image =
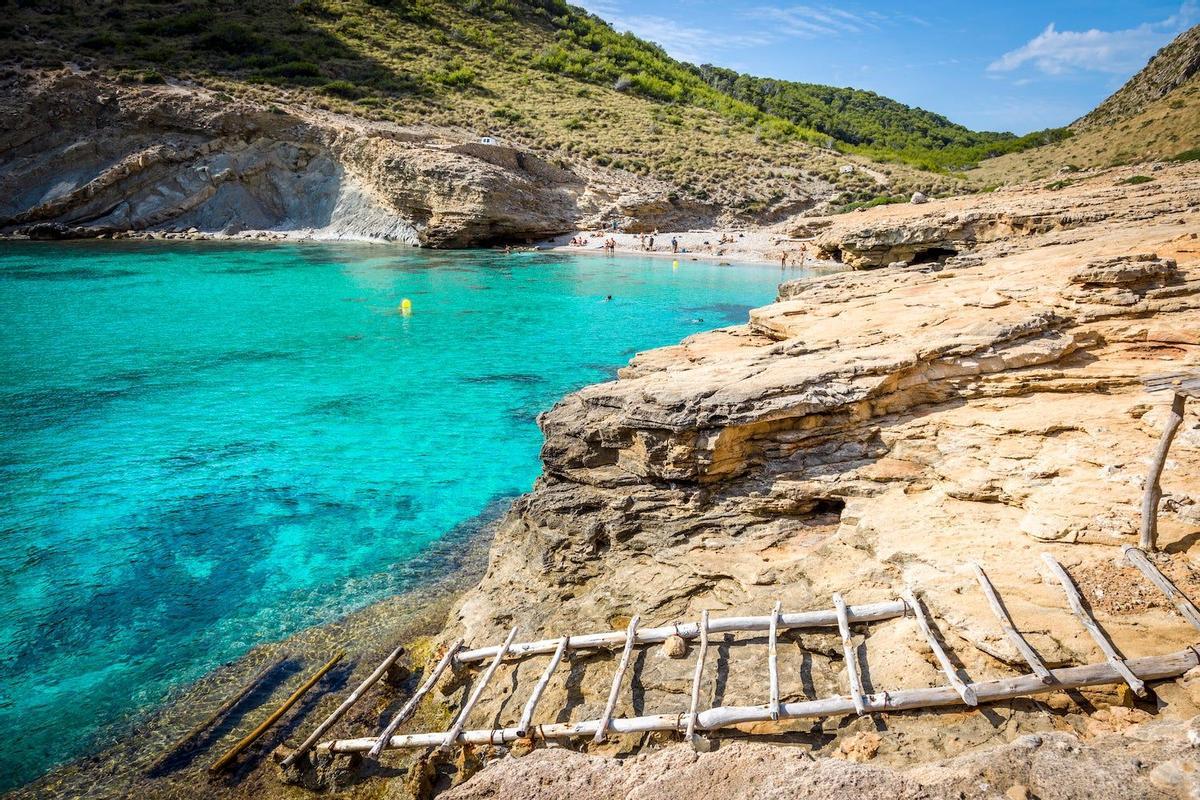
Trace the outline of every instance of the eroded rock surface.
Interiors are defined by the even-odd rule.
[[[472,141],[464,132],[410,128],[343,117],[313,109],[262,107],[198,87],[168,86],[131,87],[67,72],[9,76],[0,87],[0,233],[25,232],[62,238],[90,237],[125,231],[189,231],[220,234],[271,231],[290,236],[393,240],[439,247],[460,247],[502,241],[539,239],[574,230],[586,220],[632,208],[656,226],[684,223],[712,210],[684,206],[669,197],[669,187],[628,174],[562,167],[521,149]]]
[[[453,614],[449,633],[473,644],[495,643],[515,624],[527,639],[622,628],[635,612],[646,626],[696,619],[703,608],[717,616],[767,613],[777,598],[790,610],[828,608],[835,590],[853,604],[895,598],[904,587],[917,587],[970,680],[997,678],[1028,670],[997,625],[967,564],[980,561],[1033,646],[1051,666],[1102,661],[1038,556],[1051,551],[1074,576],[1119,648],[1131,657],[1171,652],[1192,645],[1195,634],[1155,591],[1131,593],[1144,579],[1119,559],[1121,545],[1136,542],[1141,487],[1170,399],[1143,391],[1144,376],[1200,366],[1200,168],[1183,166],[1166,173],[1156,193],[1081,215],[1068,236],[1058,224],[995,239],[946,265],[847,273],[782,285],[777,303],[752,311],[748,324],[700,334],[676,346],[640,354],[612,381],[570,395],[542,417],[544,474],[533,492],[518,501],[493,545],[489,573]],[[891,716],[880,757],[900,765],[984,749],[1028,733],[1061,730],[1096,736],[1094,711],[1122,707],[1101,726],[1106,732],[1136,723],[1127,690],[1110,687],[973,711]],[[1176,438],[1164,483],[1160,566],[1186,591],[1200,597],[1200,420],[1191,414]],[[911,618],[855,627],[868,692],[945,682]],[[784,700],[810,699],[849,691],[839,639],[833,631],[788,633],[779,654]],[[701,706],[763,703],[766,691],[766,637],[747,634],[719,639]],[[694,662],[650,647],[636,658],[617,715],[686,711]],[[595,719],[605,703],[614,665],[612,656],[575,654],[541,700],[542,722]],[[545,660],[530,657],[493,682],[468,728],[513,725]],[[742,726],[829,753],[860,753],[866,719]],[[1170,683],[1137,713],[1184,720],[1200,712],[1195,696]],[[906,206],[856,216],[861,231],[903,226],[916,209]],[[615,742],[601,753],[644,748],[642,740]],[[856,235],[853,219],[837,223],[843,241]],[[1031,205],[1050,201],[1030,191]]]

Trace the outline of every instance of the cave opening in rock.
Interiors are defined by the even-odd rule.
[[[948,247],[934,247],[916,252],[910,261],[910,265],[937,263],[944,263],[946,259],[958,254],[958,250]]]
[[[815,498],[811,513],[814,515],[822,515],[827,514],[836,515],[840,515],[844,509],[846,504],[844,499],[839,497],[823,497],[819,498]]]

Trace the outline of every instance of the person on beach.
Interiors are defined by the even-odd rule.
[[[648,240],[648,248],[650,251],[654,251],[654,235],[652,234]]]
[[[678,243],[677,238],[673,236],[671,240],[672,253],[678,253]]]
[[[781,268],[787,266],[787,260],[788,254],[786,250],[781,252]]]

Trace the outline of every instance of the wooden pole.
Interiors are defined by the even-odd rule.
[[[510,631],[504,643],[485,672],[481,677],[450,729],[445,733],[439,749],[444,752],[449,751],[463,729],[468,716],[481,697],[484,690],[494,675],[507,652],[517,632],[515,625]]]
[[[950,684],[959,695],[963,703],[969,706],[976,706],[978,702],[976,691],[961,680],[943,648],[934,635],[928,619],[920,602],[911,591],[906,591],[904,596],[912,609],[918,625],[925,637],[927,642],[939,663]]]
[[[703,671],[708,645],[708,635],[709,613],[706,609],[702,611],[699,625],[700,633],[700,641],[693,681],[689,710],[688,722],[685,734],[687,740],[694,743],[695,730],[697,719],[699,699]]]
[[[517,728],[523,738],[527,735],[529,730],[536,707],[554,672],[561,661],[569,645],[569,637],[562,637],[557,648],[545,670],[536,685],[525,707]]]
[[[1069,604],[1073,612],[1104,654],[1112,666],[1138,696],[1144,697],[1147,693],[1144,683],[1129,669],[1124,660],[1110,642],[1093,617],[1085,607],[1076,585],[1060,564],[1048,553],[1043,553],[1042,557],[1063,588]]]
[[[856,651],[852,644],[848,617],[844,600],[840,593],[833,593],[833,600],[838,619],[839,632],[842,640],[844,657],[848,673],[849,682],[852,701],[857,715],[862,716],[865,711],[860,671]]]
[[[1152,459],[1144,491],[1141,512],[1141,524],[1139,544],[1143,550],[1152,551],[1156,549],[1157,526],[1157,508],[1162,495],[1160,480],[1169,449],[1176,432],[1182,423],[1185,404],[1185,395],[1176,392],[1158,446]]]
[[[260,669],[236,692],[227,699],[211,714],[168,747],[146,770],[148,774],[157,771],[179,750],[210,728],[222,718],[257,687],[267,676],[273,672],[291,656],[285,651]]]
[[[377,759],[383,749],[383,743],[393,735],[396,729],[413,715],[424,696],[431,690],[445,670],[450,666],[457,651],[462,647],[464,640],[459,637],[448,649],[436,666],[425,679],[416,691],[387,725],[381,735],[379,746],[372,748],[368,753],[368,759]]]
[[[974,561],[971,565],[991,609],[1009,640],[1022,656],[1033,672],[1041,678],[1043,682],[1049,684],[1053,682],[1052,676],[1041,658],[1018,630],[998,594],[980,565]]]
[[[223,756],[216,761],[209,767],[209,771],[213,773],[220,772],[236,759],[238,755],[257,740],[297,702],[330,670],[344,657],[345,652],[339,652],[325,664],[298,688],[266,719],[250,733],[237,743]]]
[[[1142,551],[1130,545],[1126,545],[1123,549],[1126,558],[1135,566],[1171,600],[1181,615],[1200,631],[1200,612],[1190,599],[1153,565]]]
[[[851,622],[870,622],[904,616],[906,607],[903,602],[895,600],[863,605],[848,606],[848,617]],[[837,627],[836,613],[831,609],[814,611],[782,614],[778,624],[781,629],[821,627]],[[697,639],[699,635],[698,623],[685,623],[678,625],[639,629],[638,640],[641,644],[661,643],[674,634],[687,640]],[[770,616],[716,618],[710,619],[709,633],[769,630]],[[624,631],[571,635],[571,651],[615,647],[623,644],[626,636]],[[508,653],[514,657],[549,654],[557,650],[558,638],[530,642],[514,643]],[[455,660],[460,664],[484,661],[493,657],[500,647],[493,645],[460,652]]]
[[[311,733],[298,747],[281,762],[281,766],[286,769],[311,748],[327,730],[333,726],[363,695],[372,686],[382,677],[387,670],[404,652],[404,646],[397,646],[357,688],[322,722]]]
[[[638,625],[641,619],[638,615],[634,615],[629,624],[626,632],[623,652],[611,685],[609,696],[593,737],[593,742],[598,744],[604,742],[616,704],[623,679],[636,638]]]
[[[779,716],[780,698],[777,659],[777,645],[778,623],[781,611],[781,601],[777,601],[772,611],[768,642],[769,699],[769,712],[772,720],[778,720]]]
[[[1055,683],[1047,686],[1036,674],[1009,677],[972,684],[981,702],[996,702],[1068,689],[1116,683],[1123,680],[1110,662],[1051,670]],[[867,712],[888,712],[954,706],[963,703],[957,689],[950,686],[905,689],[868,695],[863,699]],[[1175,653],[1129,660],[1128,667],[1145,680],[1159,680],[1177,677],[1200,664],[1200,657],[1195,650],[1187,649]],[[713,730],[732,725],[769,720],[769,713],[765,705],[737,707],[716,707],[700,713],[695,727],[706,730]],[[838,717],[855,712],[851,699],[838,697],[781,704],[781,718]],[[688,722],[683,713],[612,719],[609,728],[618,733],[683,730]],[[599,727],[599,720],[538,726],[538,734],[547,739],[591,736]],[[465,731],[461,740],[468,744],[502,744],[519,739],[515,728]],[[430,747],[441,741],[442,733],[395,735],[384,746],[389,749]],[[328,741],[317,746],[319,750],[335,753],[365,752],[376,744],[377,738]]]

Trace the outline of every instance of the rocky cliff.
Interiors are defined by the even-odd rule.
[[[941,261],[786,283],[775,304],[752,311],[748,324],[694,336],[677,346],[640,354],[615,380],[570,395],[542,417],[544,475],[533,492],[518,502],[495,540],[487,575],[451,617],[451,632],[473,643],[495,642],[510,625],[530,637],[619,628],[636,612],[647,626],[695,619],[705,607],[720,615],[765,613],[777,598],[794,610],[828,607],[835,590],[857,603],[893,598],[907,585],[922,589],[950,648],[972,679],[996,678],[1026,669],[995,623],[965,563],[980,560],[1034,646],[1050,664],[1095,662],[1101,655],[1064,605],[1060,588],[1042,572],[1039,551],[1053,552],[1085,588],[1105,627],[1127,654],[1163,653],[1191,645],[1196,634],[1131,570],[1116,563],[1120,545],[1135,541],[1142,480],[1165,415],[1165,398],[1144,392],[1142,377],[1200,364],[1200,166],[1164,169],[1153,184],[1116,187],[1124,172],[1095,175],[1067,192],[1025,189],[825,220],[822,245],[899,262],[915,247],[956,249]],[[1039,731],[1068,730],[1088,737],[1158,715],[1183,720],[1200,712],[1195,681],[1158,687],[1157,700],[1109,717],[1095,709],[1130,706],[1131,696],[1114,688],[999,706],[987,712],[890,716],[872,753],[896,765],[963,753]],[[1165,481],[1162,568],[1195,596],[1200,594],[1200,424],[1193,413],[1177,439]],[[859,630],[870,685],[876,689],[940,684],[938,669],[909,619]],[[791,634],[779,655],[785,698],[819,697],[848,691],[836,634]],[[618,715],[686,709],[693,662],[654,650],[640,656]],[[760,703],[765,689],[765,650],[748,634],[724,640],[702,703]],[[541,701],[559,720],[596,718],[606,700],[613,664],[606,656],[578,656]],[[471,727],[512,725],[543,663],[529,658],[491,688]],[[876,732],[869,719],[752,726],[754,730],[829,752],[856,735]],[[601,752],[645,747],[646,741],[624,741]]]
[[[663,185],[627,174],[554,164],[532,153],[500,144],[483,144],[455,130],[399,126],[306,109],[262,106],[195,86],[127,86],[68,71],[56,73],[16,73],[0,84],[0,233],[24,232],[41,237],[89,237],[131,231],[239,234],[258,232],[336,239],[386,239],[439,247],[455,247],[541,238],[567,232],[605,215],[634,218],[651,227],[681,224],[711,211],[681,202]]]
[[[1116,92],[1089,113],[1072,124],[1073,128],[1082,129],[1111,123],[1137,114],[1155,101],[1167,95],[1186,83],[1200,71],[1200,24],[1186,31],[1156,53],[1147,65],[1129,80]]]

